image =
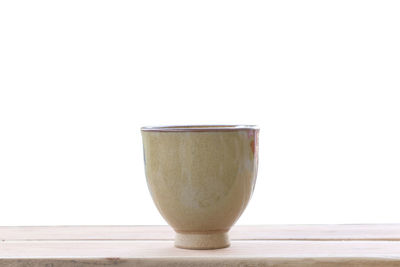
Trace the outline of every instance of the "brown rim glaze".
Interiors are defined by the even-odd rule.
[[[172,126],[149,126],[143,127],[142,126],[141,131],[165,132],[205,132],[226,131],[250,130],[259,130],[259,127],[254,125],[174,125]]]

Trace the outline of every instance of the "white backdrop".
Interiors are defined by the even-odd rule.
[[[0,1],[0,225],[121,224],[164,224],[148,193],[144,173],[140,126],[171,124],[258,124],[260,128],[260,165],[256,189],[249,206],[237,224],[295,223],[353,223],[400,222],[399,202],[400,152],[400,3],[396,1],[222,1],[218,0],[186,1],[88,1],[15,1]]]

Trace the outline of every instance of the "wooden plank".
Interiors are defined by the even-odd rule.
[[[302,257],[364,257],[366,256],[375,258],[384,257],[396,258],[400,259],[400,242],[384,241],[273,241],[233,241],[229,248],[213,250],[191,250],[174,248],[172,241],[5,241],[1,242],[0,258],[67,258],[72,257],[79,258],[95,257],[106,258],[153,258],[176,257],[221,257],[232,258],[241,257],[245,258],[250,257],[266,257],[270,258],[283,257],[297,258]]]
[[[63,267],[92,266],[115,266],[119,267],[138,266],[268,266],[287,267],[320,266],[324,267],[353,266],[378,266],[387,267],[400,266],[400,225],[390,224],[386,225],[279,225],[257,226],[235,226],[231,234],[233,240],[231,247],[217,250],[190,250],[178,249],[173,246],[173,232],[169,227],[163,226],[63,226],[41,227],[0,227],[0,267],[36,267],[40,266]]]
[[[234,241],[230,248],[206,251],[186,250],[174,248],[172,241],[2,241],[0,255],[0,266],[45,266],[46,263],[50,263],[54,266],[80,266],[81,261],[87,261],[92,266],[99,266],[104,264],[116,266],[156,266],[156,263],[164,265],[195,266],[203,266],[206,262],[210,266],[246,266],[250,265],[262,266],[266,265],[271,266],[326,266],[343,266],[344,262],[348,266],[368,266],[373,263],[378,264],[373,266],[400,266],[400,242],[384,241],[256,241]]]
[[[393,241],[400,240],[400,224],[389,224],[371,225],[355,224],[353,225],[270,225],[248,226],[236,226],[231,229],[230,236],[232,240],[384,240]],[[169,226],[30,226],[8,227],[3,227],[0,227],[0,240],[173,240],[175,234]]]
[[[0,266],[9,267],[78,267],[87,266],[94,267],[98,266],[129,267],[137,267],[141,266],[146,267],[184,267],[273,267],[399,267],[399,262],[397,259],[383,258],[376,259],[372,258],[286,258],[271,258],[266,260],[265,258],[248,258],[244,259],[238,258],[221,259],[217,258],[172,258],[126,259],[101,259],[103,258],[89,259],[83,258],[79,259],[0,259]]]

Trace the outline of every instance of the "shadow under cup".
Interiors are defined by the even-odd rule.
[[[180,248],[195,249],[213,249],[226,247],[230,245],[228,231],[237,220],[245,209],[254,189],[256,179],[258,163],[258,137],[259,129],[255,126],[227,125],[223,126],[177,126],[143,127],[142,132],[146,176],[149,189],[155,204],[161,214],[176,233],[175,246]]]

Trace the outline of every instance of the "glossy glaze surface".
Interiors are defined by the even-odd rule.
[[[147,182],[152,197],[159,211],[166,220],[178,233],[203,234],[227,232],[244,210],[254,189],[256,178],[258,162],[258,129],[239,129],[228,131],[189,131],[164,132],[160,131],[142,131]]]

